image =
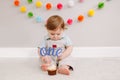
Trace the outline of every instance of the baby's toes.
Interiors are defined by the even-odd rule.
[[[58,73],[66,75],[70,75],[70,70],[69,69],[65,67],[62,67],[58,69]]]

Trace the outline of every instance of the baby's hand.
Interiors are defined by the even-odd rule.
[[[50,64],[51,63],[51,59],[50,56],[44,56],[41,58],[42,62],[43,62],[47,64]]]

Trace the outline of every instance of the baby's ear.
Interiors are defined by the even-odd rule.
[[[46,27],[47,25],[48,24],[43,25]]]
[[[64,30],[67,30],[68,28],[69,27],[65,26]]]
[[[45,26],[46,30],[48,30],[47,27],[46,23]]]

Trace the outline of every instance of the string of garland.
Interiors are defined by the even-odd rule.
[[[21,6],[19,5],[21,5],[21,4],[20,0],[14,0],[13,5],[14,3],[14,6],[20,6],[20,13],[21,12],[22,13],[23,13],[27,12],[27,10],[26,6]],[[104,0],[102,1],[97,4],[97,8],[100,9],[102,9],[104,7],[105,3],[105,1],[112,1],[110,0]],[[48,2],[45,4],[46,11],[47,10],[51,10],[52,8],[53,7],[54,7],[52,3]],[[95,10],[93,9],[88,10],[88,14],[87,12],[89,18],[90,17],[91,17],[95,15]],[[77,21],[80,22],[84,21],[85,18],[84,15],[80,14],[82,15],[77,15],[79,16],[75,19],[79,20]],[[43,5],[44,4],[40,1],[36,1],[35,4],[36,8],[41,8]],[[63,9],[64,5],[60,2],[56,4],[56,8],[59,10]],[[74,4],[74,0],[69,0],[68,3],[68,5],[67,5],[69,8],[74,7],[75,3]],[[71,18],[67,19],[66,23],[69,25],[72,25],[73,24],[73,20],[74,19]],[[36,16],[36,22],[42,22],[43,20],[41,16]],[[29,12],[27,14],[29,18],[31,18],[35,16],[33,13],[34,12]],[[28,4],[32,4],[33,2],[33,0],[27,0]],[[79,0],[80,3],[84,2],[84,0]]]

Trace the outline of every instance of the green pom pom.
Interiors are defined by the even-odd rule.
[[[104,2],[99,2],[98,5],[99,10],[100,9],[104,7]]]
[[[27,3],[32,3],[32,0],[26,0],[29,2]]]
[[[28,15],[28,17],[33,17],[33,13],[31,12],[29,12]]]

